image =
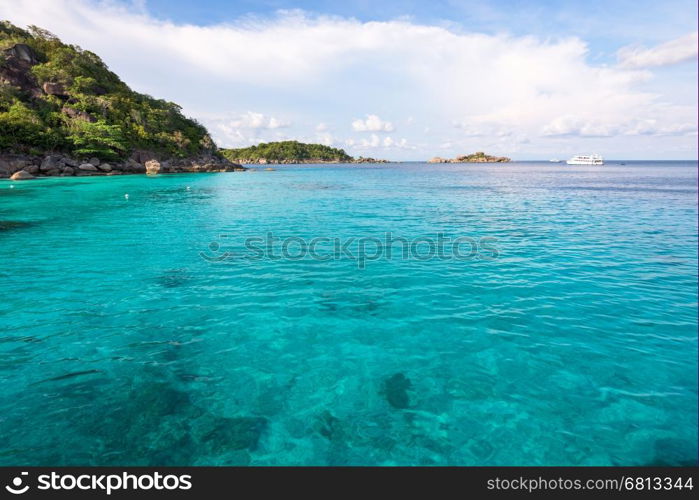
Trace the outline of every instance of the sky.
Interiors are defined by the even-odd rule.
[[[179,103],[184,113],[206,125],[219,147],[242,147],[263,142],[292,139],[344,148],[349,154],[396,160],[423,160],[435,156],[452,157],[478,151],[525,160],[564,158],[577,154],[597,153],[611,159],[697,159],[697,2],[693,0],[580,0],[556,1],[488,0],[378,1],[197,0],[0,0],[0,17],[20,26],[37,25],[50,30],[64,41],[95,52],[134,90]]]

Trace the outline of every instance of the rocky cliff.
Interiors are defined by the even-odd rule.
[[[241,166],[223,157],[204,126],[182,115],[179,105],[134,92],[93,53],[76,46],[63,44],[55,35],[33,26],[25,30],[4,21],[0,23],[0,177],[28,178],[57,175],[114,175],[122,173],[146,173],[146,162],[156,162],[159,167],[150,169],[152,173],[244,170]]]

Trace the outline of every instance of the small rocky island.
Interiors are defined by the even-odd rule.
[[[512,160],[507,157],[494,156],[486,154],[483,152],[477,152],[472,154],[460,156],[452,159],[447,159],[439,157],[435,157],[429,160],[428,163],[498,163],[509,162]]]
[[[291,140],[256,144],[247,148],[227,149],[221,149],[222,155],[233,162],[241,164],[311,164],[334,163],[388,163],[388,160],[361,157],[355,158],[347,154],[344,150],[320,144],[311,144]]]
[[[177,104],[134,92],[93,53],[72,45],[66,45],[50,32],[34,26],[25,30],[3,20],[0,24],[0,178],[24,180],[42,176],[80,176],[190,172],[225,172],[245,170],[242,166],[228,160],[221,154],[204,126],[184,116]]]

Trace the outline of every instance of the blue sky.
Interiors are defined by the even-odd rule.
[[[198,1],[0,0],[0,16],[21,25],[40,24],[64,39],[95,52],[134,89],[180,103],[187,114],[205,123],[220,146],[236,147],[272,140],[295,139],[342,147],[352,154],[402,160],[423,159],[438,155],[448,157],[479,150],[526,160],[596,152],[610,158],[697,158],[697,3],[693,1],[473,1],[328,1]]]
[[[418,1],[321,0],[304,2],[273,0],[216,1],[150,0],[143,3],[145,9],[155,17],[185,23],[208,25],[231,21],[247,16],[269,16],[280,10],[300,9],[308,12],[354,18],[363,21],[388,21],[399,18],[407,18],[419,23],[443,25],[459,30],[469,30],[490,33],[506,32],[519,35],[533,35],[551,37],[576,35],[584,38],[595,52],[594,56],[599,60],[609,60],[620,46],[633,43],[660,43],[677,35],[697,30],[697,2],[686,1],[608,0],[525,1],[521,0],[446,0]]]

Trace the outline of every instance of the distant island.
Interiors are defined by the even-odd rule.
[[[362,157],[355,158],[347,154],[344,150],[320,144],[304,143],[290,140],[275,142],[263,143],[245,148],[229,149],[220,149],[222,155],[233,162],[244,164],[301,164],[324,163],[387,163],[387,160],[380,160]]]
[[[477,152],[472,154],[460,156],[452,159],[446,159],[439,157],[435,157],[429,160],[428,163],[496,163],[509,162],[512,160],[507,157],[494,156],[486,154],[483,152]]]
[[[177,104],[134,92],[93,53],[76,46],[65,44],[49,32],[34,25],[25,30],[3,20],[0,24],[0,178],[29,179],[37,176],[116,175],[123,173],[146,173],[224,171],[245,170],[221,155],[204,126],[184,116]]]

